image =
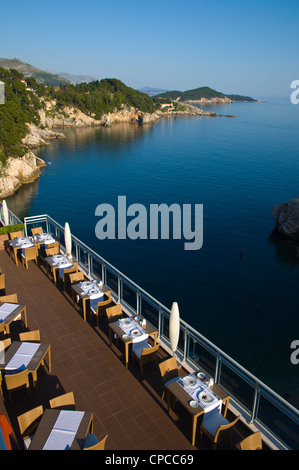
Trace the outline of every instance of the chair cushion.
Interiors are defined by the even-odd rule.
[[[142,352],[143,349],[147,348],[151,348],[152,346],[149,344],[148,343],[146,344],[143,342],[141,342],[140,345],[136,344],[135,346],[134,344],[134,353],[137,357],[140,360]]]
[[[164,383],[164,386],[166,386],[178,380],[178,376],[174,377],[170,379]]]
[[[210,435],[215,436],[217,430],[220,425],[225,425],[229,424],[229,421],[224,418],[222,414],[218,413],[218,411],[214,410],[211,411],[211,412],[204,416],[202,426],[207,430]]]
[[[84,448],[88,448],[93,446],[97,444],[99,442],[95,434],[88,434],[85,440],[84,447]]]

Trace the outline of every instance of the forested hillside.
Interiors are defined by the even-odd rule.
[[[133,107],[145,113],[151,113],[155,111],[156,105],[148,95],[128,87],[118,79],[105,79],[88,83],[62,85],[58,87],[47,87],[39,83],[34,77],[26,78],[17,70],[0,68],[0,80],[5,83],[5,103],[0,106],[0,159],[3,165],[8,156],[22,156],[27,150],[22,144],[22,140],[28,132],[27,123],[40,124],[39,110],[44,107],[47,100],[55,103],[53,112],[62,112],[66,106],[76,108],[97,120],[107,113],[111,113],[120,110],[123,106]]]

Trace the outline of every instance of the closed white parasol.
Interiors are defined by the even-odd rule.
[[[72,250],[72,244],[71,233],[70,228],[68,223],[66,221],[65,225],[64,236],[65,240],[65,244],[66,254],[69,256],[71,256]]]
[[[169,333],[171,349],[172,349],[173,353],[176,351],[179,339],[180,329],[180,319],[179,310],[177,302],[173,302],[170,315],[169,328]]]
[[[9,219],[8,208],[5,200],[3,200],[2,205],[2,212],[4,224],[7,225],[9,224]]]

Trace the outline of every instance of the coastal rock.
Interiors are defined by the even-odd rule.
[[[223,104],[232,103],[232,100],[226,96],[224,98],[216,97],[214,97],[210,99],[204,98],[204,97],[199,100],[192,100],[184,101],[180,101],[181,103],[198,104]]]
[[[98,125],[102,125],[102,121],[94,119],[94,118],[85,114],[79,110],[73,107],[64,107],[63,111],[59,112],[49,107],[49,102],[48,107],[45,111],[40,112],[41,122],[46,128],[51,130],[58,127],[60,128],[65,127],[85,127]]]
[[[13,194],[22,184],[31,182],[38,178],[40,174],[40,167],[46,166],[45,162],[41,159],[37,157],[29,150],[24,156],[15,158],[16,157],[8,157],[5,167],[1,170],[0,181],[0,197],[3,198],[7,197]]]
[[[65,138],[64,134],[52,131],[53,130],[47,129],[43,129],[38,127],[32,123],[27,123],[27,126],[29,130],[29,132],[26,137],[22,140],[22,142],[26,147],[31,148],[37,147],[41,145],[49,145],[48,140],[52,139],[61,138]]]
[[[291,240],[295,241],[299,240],[299,196],[298,198],[292,199],[285,202],[272,208],[272,215],[276,223],[276,228],[279,234]]]

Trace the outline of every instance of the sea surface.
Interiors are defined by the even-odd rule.
[[[178,302],[182,318],[278,393],[299,408],[299,366],[291,363],[291,342],[299,338],[299,261],[296,257],[296,246],[272,234],[275,225],[272,216],[272,207],[299,195],[299,106],[293,105],[286,99],[275,99],[267,102],[237,103],[210,108],[221,114],[228,114],[236,117],[165,117],[157,123],[147,125],[121,124],[108,128],[64,129],[65,139],[51,141],[51,145],[40,147],[36,152],[47,164],[38,180],[21,188],[17,194],[7,199],[8,207],[20,217],[29,215],[48,214],[62,224],[69,222],[72,233],[169,308],[174,300]],[[118,196],[126,196],[128,206],[135,203],[143,204],[149,212],[151,204],[190,204],[193,209],[196,204],[203,204],[203,247],[196,251],[184,250],[184,240],[118,240],[98,240],[95,234],[95,227],[100,218],[95,215],[96,206],[104,203],[113,205],[117,214]]]

